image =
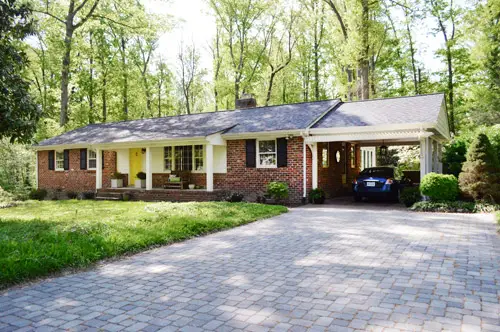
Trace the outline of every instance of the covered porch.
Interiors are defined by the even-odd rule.
[[[90,146],[91,150],[95,151],[96,165],[103,165],[103,167],[95,167],[95,187],[98,192],[104,192],[113,189],[120,193],[129,192],[133,195],[146,191],[154,191],[155,195],[161,192],[175,193],[176,191],[209,192],[215,192],[214,179],[217,173],[226,173],[226,150],[225,141],[216,134],[200,139],[176,140],[136,144],[116,144]],[[111,188],[111,179],[117,175],[123,175],[123,188]],[[112,152],[113,156],[108,158],[103,162],[104,152]],[[145,178],[142,182],[138,178],[140,172]]]

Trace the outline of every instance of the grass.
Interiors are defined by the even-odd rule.
[[[497,211],[496,214],[496,220],[498,225],[500,226],[500,211]]]
[[[55,273],[68,268],[83,268],[103,259],[140,251],[156,245],[168,244],[204,234],[234,227],[260,219],[273,216],[288,211],[285,207],[279,206],[242,203],[210,202],[204,203],[160,203],[69,200],[65,201],[28,201],[14,207],[0,209],[0,288],[31,279]]]

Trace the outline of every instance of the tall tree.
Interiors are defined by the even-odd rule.
[[[450,131],[455,133],[455,114],[454,110],[455,106],[454,83],[453,49],[456,44],[456,28],[459,11],[454,5],[453,0],[431,0],[429,1],[431,15],[437,20],[438,26],[437,30],[442,34],[445,44],[445,56],[447,68],[447,94],[450,123]]]
[[[34,134],[41,112],[35,104],[29,92],[29,83],[23,76],[23,68],[28,65],[27,57],[24,51],[20,47],[20,41],[32,33],[31,10],[24,4],[19,3],[15,0],[5,0],[0,3],[0,139],[5,137],[9,138],[11,142],[29,142]]]
[[[65,16],[60,16],[58,12],[53,7],[49,0],[44,0],[44,7],[38,11],[49,16],[64,26],[65,35],[64,36],[64,52],[62,57],[61,74],[61,98],[60,121],[60,125],[63,126],[68,122],[69,89],[68,91],[70,71],[71,56],[73,37],[75,31],[85,24],[94,13],[98,5],[100,0],[91,1],[87,0],[77,3],[76,0],[69,0],[66,10]]]

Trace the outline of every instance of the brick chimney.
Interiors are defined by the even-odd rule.
[[[236,103],[235,108],[238,109],[245,109],[252,108],[257,106],[256,100],[253,96],[252,94],[245,94],[247,93],[243,94],[242,95],[240,99],[236,100]]]

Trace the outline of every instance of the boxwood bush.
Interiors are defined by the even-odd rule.
[[[459,193],[458,182],[457,178],[454,175],[448,174],[429,173],[422,178],[420,185],[420,190],[422,194],[429,197],[433,201],[455,201]]]
[[[414,204],[411,208],[412,211],[425,212],[440,212],[463,213],[489,213],[500,210],[500,205],[486,203],[466,201],[421,201]]]
[[[400,196],[400,200],[406,207],[410,207],[411,206],[415,203],[420,201],[421,199],[421,195],[420,191],[418,187],[406,187],[401,191]]]

